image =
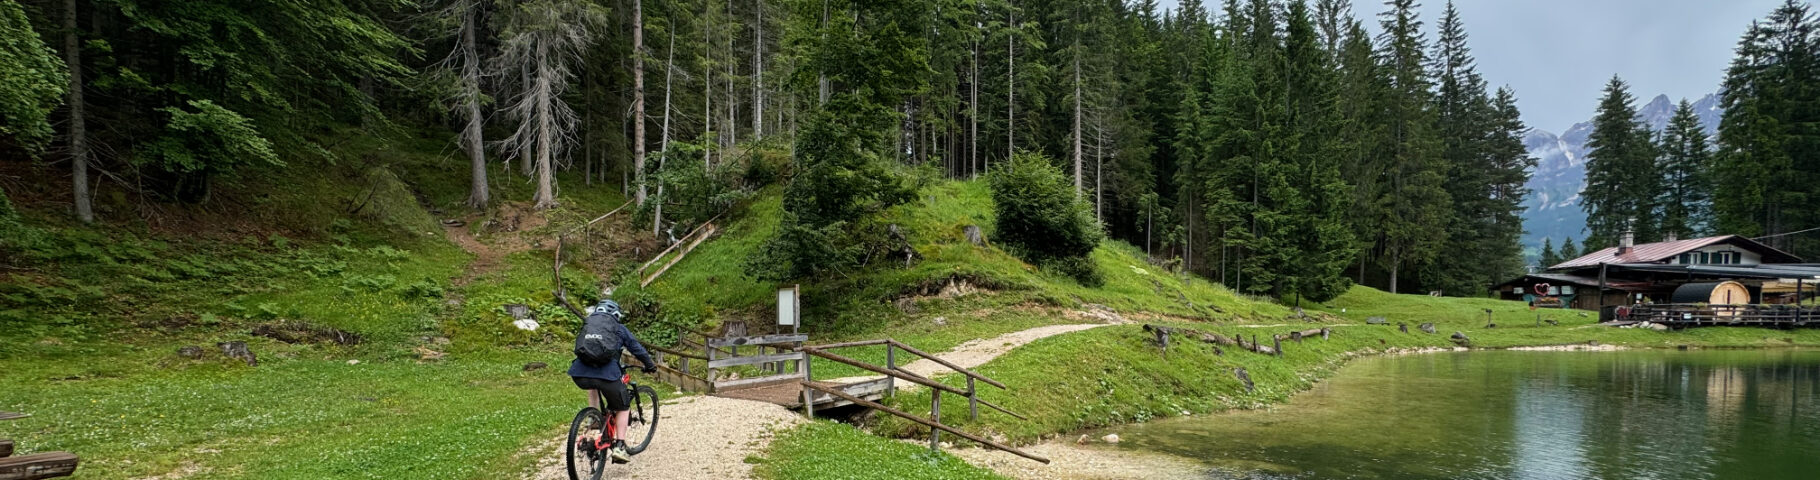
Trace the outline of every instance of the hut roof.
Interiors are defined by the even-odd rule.
[[[1747,238],[1736,235],[1724,235],[1694,239],[1652,243],[1636,245],[1622,254],[1618,254],[1619,247],[1610,247],[1564,262],[1551,266],[1548,270],[1567,270],[1604,264],[1633,264],[1662,262],[1684,253],[1717,244],[1729,244],[1758,253],[1763,256],[1763,263],[1799,263],[1800,258]]]

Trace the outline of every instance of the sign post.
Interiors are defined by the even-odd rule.
[[[800,326],[800,285],[794,285],[777,290],[777,325],[791,327],[791,333],[797,333]]]

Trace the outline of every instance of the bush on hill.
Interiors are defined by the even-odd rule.
[[[996,233],[1000,242],[1008,246],[1019,256],[1050,270],[1070,276],[1088,285],[1099,285],[1103,280],[1088,257],[1104,236],[1085,203],[1078,200],[1062,172],[1042,155],[1033,153],[1018,153],[1009,164],[993,172],[989,178],[996,211]]]

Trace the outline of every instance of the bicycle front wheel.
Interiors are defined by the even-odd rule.
[[[606,419],[598,408],[584,407],[574,418],[569,432],[565,457],[570,480],[599,480],[605,469],[607,458],[607,452],[596,447],[603,443],[598,440],[605,434]]]
[[[659,418],[659,398],[655,390],[648,386],[640,385],[630,392],[631,398],[628,403],[629,411],[628,431],[622,433],[620,437],[626,442],[627,453],[634,455],[641,453],[648,447],[654,435]]]

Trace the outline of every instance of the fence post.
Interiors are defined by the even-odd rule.
[[[805,386],[802,389],[805,417],[812,421],[814,419],[813,414],[814,410],[812,394],[813,390]],[[805,382],[812,382],[812,363],[806,350],[802,352],[802,359],[799,364]]]
[[[940,409],[942,392],[940,390],[930,389],[932,393],[932,419],[937,423],[941,423],[940,414]],[[930,446],[931,452],[939,452],[939,446],[941,429],[931,428]]]
[[[712,367],[713,361],[716,360],[715,349],[704,339],[703,344],[705,355],[708,359],[707,377],[706,378],[709,384],[712,385],[718,381],[717,369]]]
[[[896,370],[895,359],[895,345],[887,342],[887,370]],[[895,377],[887,375],[886,380],[887,387],[886,394],[889,397],[894,398],[895,386]]]
[[[970,412],[970,419],[974,421],[978,420],[978,405],[977,394],[975,388],[975,378],[970,375],[967,378],[967,388]]]

